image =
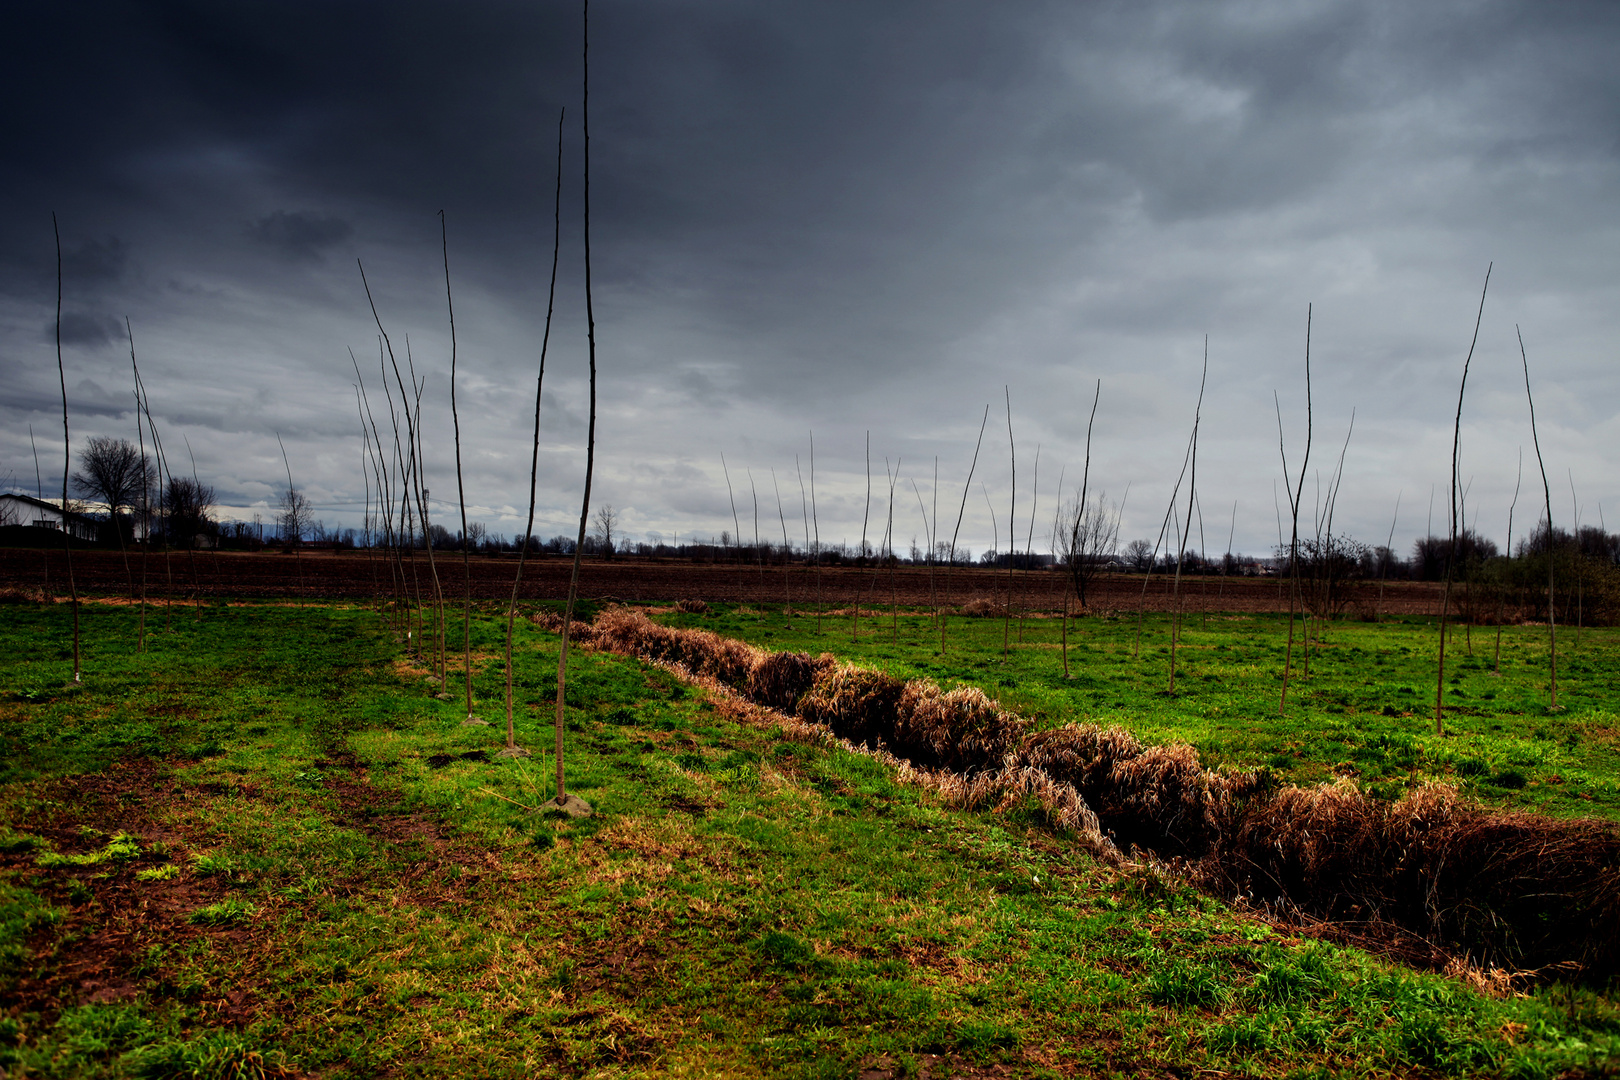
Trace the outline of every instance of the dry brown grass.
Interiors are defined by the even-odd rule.
[[[1002,618],[1006,613],[1006,607],[992,599],[982,597],[971,600],[963,604],[958,610],[961,615],[972,617],[987,617]]]
[[[1531,968],[1573,963],[1599,982],[1620,969],[1620,826],[1592,819],[1559,819],[1529,812],[1492,810],[1465,799],[1447,785],[1427,785],[1394,802],[1372,798],[1348,780],[1312,788],[1286,788],[1249,806],[1198,870],[1210,886],[1329,919],[1387,921],[1486,958]]]
[[[977,687],[961,687],[945,692],[930,680],[919,680],[906,683],[896,707],[895,720],[888,741],[893,751],[928,767],[945,768],[964,773],[1006,768],[1010,756],[1027,733],[1028,723],[1002,710]]]
[[[699,599],[681,599],[676,602],[675,610],[683,613],[704,615],[709,614],[711,610],[710,606],[706,601]]]

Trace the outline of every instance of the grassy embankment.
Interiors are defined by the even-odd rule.
[[[1132,1074],[1158,1063],[1259,1075],[1549,1074],[1602,1062],[1620,1046],[1620,1022],[1608,998],[1560,987],[1500,1000],[1348,950],[1292,938],[1151,877],[1096,868],[1016,806],[999,815],[946,811],[863,756],[789,742],[725,719],[701,693],[633,660],[585,654],[570,681],[569,775],[599,815],[576,823],[541,815],[546,762],[488,761],[499,729],[462,726],[459,699],[444,702],[366,612],[346,607],[236,607],[183,618],[136,657],[132,612],[122,606],[87,607],[85,685],[66,684],[65,611],[8,605],[0,622],[0,823],[0,1062],[11,1076],[272,1076],[280,1065],[318,1075],[849,1075],[862,1066],[902,1074],[936,1054],[961,1072],[1002,1061],[1019,1075]],[[555,638],[528,628],[519,637],[520,740],[544,747],[536,722],[553,687]],[[479,707],[499,721],[498,621],[476,624]],[[1019,685],[998,689],[1027,713],[1055,707],[1032,677],[988,667]]]
[[[1461,627],[1448,648],[1445,737],[1433,735],[1437,632],[1432,619],[1333,623],[1321,649],[1312,647],[1309,678],[1300,670],[1302,647],[1296,638],[1288,710],[1278,715],[1287,617],[1260,615],[1185,615],[1177,656],[1177,690],[1168,693],[1169,616],[1148,614],[1137,656],[1135,616],[1076,619],[1069,625],[1070,679],[1064,679],[1056,618],[1013,620],[1011,650],[1004,659],[1002,619],[951,617],[944,657],[930,616],[901,613],[897,642],[887,609],[863,613],[860,636],[852,643],[849,618],[826,619],[818,636],[813,615],[797,612],[789,629],[780,610],[755,607],[700,616],[671,614],[658,617],[672,625],[707,628],[770,649],[825,651],[905,679],[930,678],[944,686],[977,685],[1009,709],[1045,725],[1075,721],[1122,726],[1150,743],[1186,742],[1197,748],[1206,765],[1269,765],[1293,783],[1315,783],[1344,774],[1391,796],[1423,780],[1443,780],[1484,801],[1563,814],[1620,818],[1620,629],[1560,628],[1559,710],[1549,711],[1546,627],[1506,627],[1502,636],[1501,675],[1495,674],[1495,628],[1473,628],[1471,652]]]

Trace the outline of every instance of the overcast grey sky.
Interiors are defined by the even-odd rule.
[[[992,542],[981,478],[1006,536],[1009,470],[1004,386],[1017,439],[1019,544],[1027,531],[1039,444],[1038,546],[1043,547],[1061,469],[1071,492],[1084,457],[1086,408],[1102,379],[1090,483],[1128,497],[1124,538],[1156,535],[1191,426],[1206,333],[1210,357],[1198,470],[1207,548],[1236,548],[1261,553],[1276,542],[1277,393],[1294,463],[1303,444],[1305,312],[1313,304],[1314,467],[1330,471],[1355,410],[1335,528],[1382,543],[1400,497],[1396,548],[1444,522],[1453,414],[1487,264],[1495,263],[1462,416],[1461,469],[1479,529],[1502,539],[1521,446],[1527,462],[1515,531],[1533,524],[1540,498],[1514,324],[1526,338],[1557,523],[1592,522],[1619,509],[1620,8],[1611,3],[596,3],[591,10],[592,243],[601,403],[596,499],[616,504],[631,535],[716,534],[732,526],[720,455],[730,464],[746,538],[753,534],[749,470],[761,498],[761,532],[780,537],[772,469],[799,537],[797,455],[807,474],[812,429],[822,539],[859,538],[870,430],[877,497],[886,461],[900,463],[897,539],[924,535],[912,479],[932,512],[935,456],[948,536],[985,405],[992,415],[962,537],[977,552]],[[92,434],[134,436],[125,315],[171,452],[187,438],[229,516],[266,515],[285,479],[275,433],[327,525],[356,524],[363,499],[350,348],[377,392],[377,340],[355,262],[362,258],[387,329],[425,375],[429,479],[439,519],[454,526],[448,335],[437,211],[449,222],[470,517],[508,535],[523,526],[534,380],[548,287],[557,115],[564,108],[562,264],[543,412],[538,534],[572,533],[583,469],[585,386],[578,4],[11,4],[5,15],[7,128],[0,177],[0,479],[33,491],[32,424],[48,489],[61,486],[61,426],[54,348],[54,209],[65,246],[64,356],[75,446]]]

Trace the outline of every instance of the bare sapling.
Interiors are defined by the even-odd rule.
[[[824,608],[822,590],[822,564],[819,539],[819,518],[817,510],[815,479],[815,461],[813,431],[810,431],[810,501],[812,522],[814,527],[814,544],[812,555],[815,564],[816,604],[817,613],[816,630],[817,636],[821,633]]]
[[[734,494],[729,476],[729,470],[722,451],[721,457],[723,469],[728,489],[728,496],[734,520],[734,530],[732,536],[731,553],[730,557],[732,561],[740,563],[740,521],[735,505]],[[744,588],[739,578],[739,596]]]
[[[470,539],[468,527],[456,389],[456,381],[458,356],[447,242],[447,224],[445,212],[441,208],[441,244],[444,267],[451,346],[450,397],[453,426],[464,577],[463,618],[463,632],[464,702],[467,720],[476,719],[472,710],[472,671],[470,655],[470,613],[471,609],[470,566]],[[522,543],[527,548],[527,532]]]
[[[137,432],[137,446],[142,464],[141,503],[140,509],[142,530],[141,555],[141,570],[138,603],[138,653],[144,653],[146,614],[146,589],[151,520],[150,505],[151,478],[149,468],[146,464],[145,435],[140,406],[139,376],[131,323],[126,315],[126,331],[129,339],[132,368],[135,384],[135,416]]]
[[[597,370],[591,271],[588,103],[588,0],[582,1],[583,80],[582,116],[583,146],[583,218],[585,291],[587,319],[590,399],[585,479],[579,529],[563,626],[558,672],[555,723],[556,759],[556,804],[566,812],[573,814],[590,814],[590,807],[581,798],[567,796],[564,785],[563,733],[564,729],[564,699],[568,638],[577,593],[581,554],[588,518],[595,445]]]
[[[44,503],[42,480],[42,475],[37,446],[31,424],[29,425],[30,442],[36,468],[36,497]],[[49,552],[42,552],[42,592],[48,602],[53,598],[50,589],[49,564]],[[143,609],[142,626],[144,630],[144,607]],[[137,413],[137,423],[139,429],[139,413]]]
[[[1295,634],[1294,623],[1296,610],[1299,606],[1299,552],[1298,521],[1304,481],[1307,472],[1313,432],[1310,362],[1311,328],[1313,305],[1308,305],[1305,350],[1305,370],[1307,417],[1307,430],[1304,454],[1297,483],[1290,487],[1290,473],[1287,463],[1279,397],[1273,392],[1279,431],[1279,451],[1282,462],[1284,488],[1291,506],[1291,537],[1289,545],[1289,590],[1288,637],[1279,709],[1279,713],[1285,713]]]
[[[445,680],[445,657],[444,594],[437,571],[430,517],[430,493],[426,483],[425,437],[421,420],[422,412],[422,395],[426,382],[426,375],[419,380],[415,373],[409,338],[407,334],[406,342],[408,369],[412,383],[414,415],[411,425],[413,454],[417,464],[414,474],[416,478],[415,493],[420,515],[424,547],[430,572],[433,601],[432,613],[433,621],[432,637],[430,641],[430,668],[436,669],[441,688]]]
[[[1401,489],[1398,493],[1391,524],[1383,555],[1380,560],[1379,590],[1377,607],[1375,611],[1375,621],[1382,621],[1382,608],[1385,584],[1389,567],[1393,559],[1393,536],[1398,518],[1401,499],[1405,489]]]
[[[1003,659],[1009,655],[1010,641],[1010,621],[1013,604],[1013,576],[1015,564],[1016,494],[1016,453],[1010,409],[1010,387],[1004,385],[1011,469],[1009,525],[1008,569],[1004,623]]]
[[[950,578],[955,578],[956,558],[956,547],[965,511],[965,507],[987,423],[989,407],[987,403],[981,422],[981,426],[969,472],[965,481],[963,493],[959,506],[959,515],[953,531],[948,553],[948,561],[950,568]],[[940,616],[940,651],[942,657],[945,653],[947,613],[942,609]],[[946,607],[951,602],[947,584]]]
[[[1573,481],[1572,468],[1568,468],[1567,473],[1571,491],[1573,528],[1572,533],[1572,569],[1576,583],[1576,611],[1577,615],[1574,651],[1578,652],[1583,628],[1584,562],[1580,548],[1581,526],[1581,509],[1578,502]]]
[[[779,516],[783,537],[784,600],[786,625],[791,629],[791,602],[789,576],[790,554],[791,550],[785,520],[785,516],[776,477],[772,466],[771,471],[773,485],[778,505]]]
[[[1096,383],[1093,406],[1088,419],[1085,455],[1080,492],[1068,533],[1066,559],[1069,574],[1082,612],[1087,609],[1086,587],[1096,574],[1105,536],[1109,556],[1117,538],[1118,520],[1114,520],[1112,529],[1108,531],[1106,521],[1097,521],[1104,513],[1100,499],[1096,516],[1089,513],[1089,471],[1092,437],[1097,408],[1100,401],[1100,377]],[[1065,677],[1069,677],[1066,643],[1067,617],[1064,619],[1064,658]],[[1099,525],[1106,532],[1099,532]]]
[[[1199,540],[1198,565],[1201,581],[1200,594],[1201,602],[1201,629],[1207,630],[1208,607],[1207,598],[1207,573],[1208,567],[1204,528],[1201,506],[1201,499],[1194,499],[1197,512]]]
[[[357,387],[369,429],[373,479],[377,490],[377,517],[381,528],[384,560],[389,566],[392,610],[385,608],[385,621],[403,640],[408,620],[408,604],[398,541],[393,522],[393,486],[395,479],[389,468],[384,446],[369,401],[369,397],[357,361],[351,348],[350,354],[357,378]],[[403,613],[404,619],[397,618]]]
[[[1064,483],[1066,476],[1066,465],[1061,468],[1054,500],[1053,520],[1049,537],[1049,547],[1054,560],[1054,566],[1061,565],[1060,549],[1061,545],[1060,538]],[[1062,592],[1062,614],[1060,624],[1060,649],[1066,678],[1068,678],[1067,649],[1067,627],[1069,615],[1068,588],[1068,580],[1065,576]]]
[[[64,469],[62,486],[61,517],[67,575],[70,588],[70,602],[73,625],[73,682],[81,683],[81,661],[79,607],[72,562],[71,525],[69,516],[68,483],[71,460],[71,446],[65,378],[61,344],[61,326],[63,283],[62,258],[59,228],[56,215],[53,211],[53,232],[55,236],[57,261],[57,297],[55,331],[55,342],[63,409],[64,447]]]
[[[211,502],[211,498],[204,499],[205,495],[211,496],[211,490],[205,492],[198,477],[194,454],[189,444],[189,437],[183,433],[183,440],[187,449],[192,471],[192,482],[190,514],[192,520],[187,527],[194,525],[200,529],[206,516],[206,502]],[[195,620],[201,622],[203,603],[199,570],[196,558],[196,548],[200,532],[188,536],[188,563],[193,573],[195,606]]]
[[[1229,531],[1229,537],[1222,565],[1218,590],[1217,607],[1224,610],[1224,583],[1234,563],[1233,554],[1233,545],[1235,538],[1235,521],[1238,504],[1237,500],[1234,500]]]
[[[1554,710],[1559,708],[1557,700],[1557,656],[1556,613],[1554,583],[1554,535],[1549,485],[1544,462],[1540,448],[1526,354],[1521,332],[1516,324],[1516,333],[1521,349],[1521,356],[1531,423],[1533,442],[1544,484],[1548,576],[1547,599],[1550,656],[1550,708]]]
[[[894,640],[898,642],[898,620],[896,570],[897,559],[894,553],[894,496],[901,460],[897,458],[893,471],[888,473],[889,485],[889,494],[884,546],[884,557],[888,563],[891,588],[891,626]],[[886,473],[889,468],[887,458],[885,458]]]
[[[759,530],[759,520],[757,488],[751,474],[751,468],[746,468],[746,473],[749,480],[753,506],[754,536],[754,555],[759,571],[759,594],[762,599],[765,594],[763,551]],[[791,625],[789,616],[789,626]]]
[[[291,530],[300,533],[292,538],[299,583],[299,607],[303,608],[305,593],[301,571],[301,559],[299,552],[301,537],[298,514],[302,496],[295,486],[290,469],[290,463],[278,430],[276,435],[283,459],[288,479],[286,500],[287,508],[287,519]]]
[[[1188,537],[1191,531],[1196,491],[1196,470],[1198,438],[1201,421],[1201,408],[1207,376],[1208,340],[1206,334],[1204,346],[1204,357],[1198,401],[1195,407],[1195,416],[1191,438],[1188,513],[1185,528],[1180,536],[1173,589],[1171,638],[1169,660],[1169,691],[1173,694],[1175,690],[1176,656],[1181,618],[1180,595],[1179,588]]]
[[[864,565],[867,555],[867,535],[871,497],[870,430],[866,434],[865,448],[866,460],[866,495],[863,507],[863,523],[859,562]],[[852,644],[858,638],[861,601],[860,590],[857,586],[854,597],[852,628]]]
[[[911,484],[919,505],[919,511],[923,521],[925,541],[928,545],[928,553],[926,560],[928,570],[930,597],[929,603],[932,610],[935,606],[935,601],[933,585],[933,548],[934,544],[933,529],[926,507],[921,498],[919,490],[913,478]]]
[[[1038,443],[1033,470],[1032,485],[1032,503],[1029,527],[1024,555],[1024,564],[1021,579],[1020,612],[1018,641],[1022,645],[1024,630],[1025,614],[1028,608],[1029,574],[1033,557],[1033,536],[1038,508],[1040,444]]]
[[[939,521],[938,511],[939,478],[938,459],[937,453],[934,458],[932,498],[932,514],[933,530],[930,535],[930,551],[929,555],[930,577],[930,605],[933,609],[936,624],[940,616],[938,597],[935,589],[933,568],[937,559],[939,542],[937,534]]]
[[[1326,498],[1318,508],[1316,523],[1316,567],[1318,574],[1313,576],[1313,592],[1316,598],[1315,640],[1318,645],[1325,640],[1332,613],[1332,601],[1337,563],[1333,541],[1332,524],[1337,498],[1342,484],[1344,460],[1353,434],[1356,412],[1353,407],[1347,430],[1347,434],[1334,470],[1329,479]],[[1305,676],[1309,674],[1309,641],[1307,641]]]
[[[167,593],[164,606],[165,618],[165,632],[172,631],[172,614],[175,598],[172,564],[172,546],[169,542],[170,520],[166,511],[167,501],[165,493],[172,480],[160,435],[150,408],[149,397],[137,369],[136,376],[136,387],[139,412],[144,415],[148,431],[152,437],[156,484],[158,488],[158,513],[163,522],[165,585]]]
[[[1451,587],[1460,552],[1459,543],[1461,532],[1459,514],[1460,476],[1459,472],[1460,422],[1468,372],[1477,341],[1491,269],[1489,264],[1476,317],[1476,325],[1460,381],[1458,401],[1454,422],[1454,437],[1451,466],[1450,533],[1450,556],[1447,561],[1444,592],[1441,606],[1440,637],[1437,655],[1437,673],[1435,715],[1435,735],[1444,735],[1444,676],[1447,622],[1449,615]]]
[[[805,536],[805,551],[808,558],[811,553],[811,539],[808,496],[805,489],[804,478],[798,455],[795,453],[795,468],[801,492],[801,512],[803,520]],[[791,560],[791,548],[790,544],[788,554]]]
[[[1494,676],[1500,677],[1501,644],[1504,616],[1504,607],[1507,585],[1505,575],[1498,583],[1498,599],[1496,621]],[[1518,452],[1515,489],[1509,510],[1505,551],[1505,560],[1511,560],[1513,521],[1522,482],[1522,444]]]
[[[1176,507],[1181,487],[1186,478],[1194,447],[1195,430],[1188,441],[1181,470],[1175,483],[1147,569],[1139,597],[1138,614],[1133,657],[1139,657],[1145,614],[1145,600],[1153,571],[1158,562],[1160,550],[1165,550],[1164,541],[1169,536],[1173,516],[1177,514]]]
[[[562,162],[564,109],[559,112],[556,183],[554,197],[554,229],[553,262],[548,293],[548,304],[537,375],[531,447],[531,471],[527,516],[511,598],[508,605],[505,641],[505,674],[506,744],[500,754],[510,758],[530,757],[530,752],[516,745],[513,699],[514,662],[513,657],[513,638],[517,604],[535,514],[540,423],[544,374],[554,307],[556,282],[560,253],[560,197],[562,182]],[[560,657],[557,702],[558,777],[559,797],[562,796],[561,732],[563,681],[566,673]],[[572,586],[562,632],[565,652],[572,611]],[[574,553],[576,580],[579,550],[577,545]],[[579,540],[583,542],[583,522]]]

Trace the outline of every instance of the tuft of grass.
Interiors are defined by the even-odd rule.
[[[36,857],[35,864],[43,868],[67,866],[89,867],[112,861],[124,861],[138,857],[140,853],[140,844],[135,838],[124,833],[119,833],[110,839],[100,850],[77,855],[67,855],[56,852],[45,852]]]
[[[248,921],[258,910],[254,904],[236,897],[230,897],[224,900],[198,908],[188,916],[187,921],[194,924],[210,926],[222,926],[233,925]]]

